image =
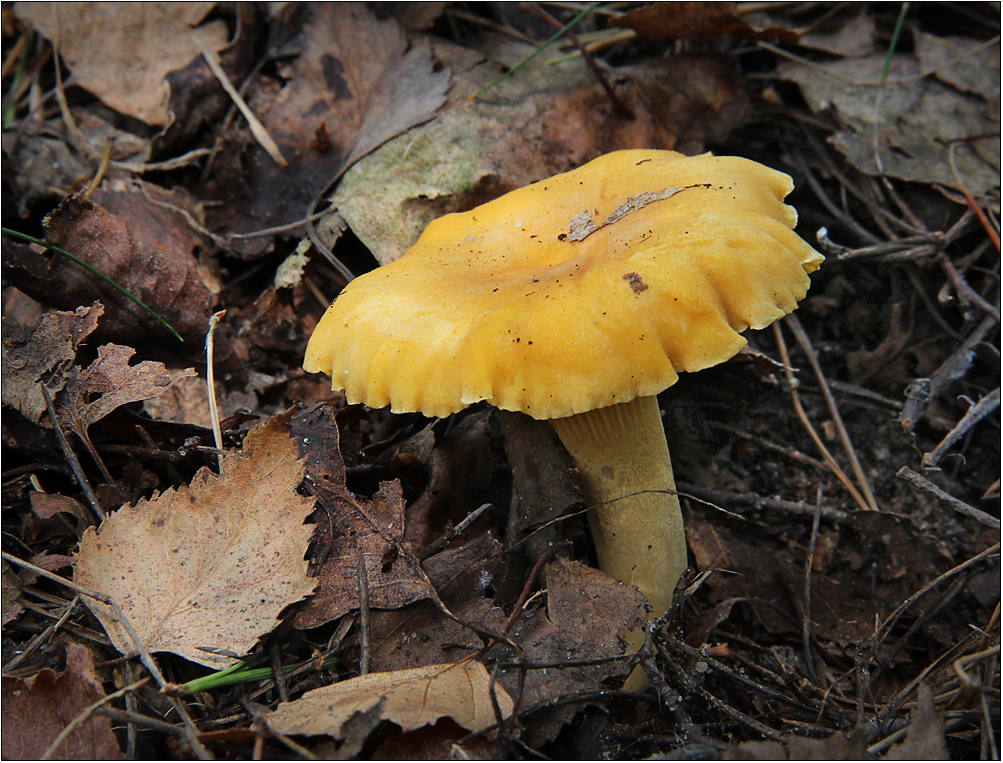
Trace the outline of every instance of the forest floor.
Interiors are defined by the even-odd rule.
[[[998,4],[254,4],[26,4],[3,7],[3,757],[81,758],[999,759],[1000,714],[1000,49]],[[620,634],[640,622],[641,595],[597,570],[580,478],[547,424],[478,403],[444,419],[348,404],[326,376],[301,369],[307,342],[329,303],[349,280],[401,256],[430,221],[626,147],[749,157],[792,176],[799,235],[826,256],[797,312],[758,332],[732,361],[682,377],[659,397],[685,520],[690,563],[672,607],[637,656],[624,655]],[[625,692],[623,681],[635,664],[649,687]]]

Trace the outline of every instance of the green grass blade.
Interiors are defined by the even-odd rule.
[[[502,81],[516,73],[527,65],[546,49],[558,40],[569,30],[581,21],[600,5],[600,2],[594,2],[584,9],[550,38],[540,45],[535,51],[512,68],[470,96],[467,100],[473,100]]]
[[[272,667],[248,667],[256,663],[263,661],[259,658],[238,664],[224,670],[198,678],[181,685],[183,691],[190,694],[242,683],[259,681],[274,678],[274,672]],[[321,669],[326,669],[334,666],[337,662],[336,658],[330,657],[321,664]],[[292,666],[283,667],[283,672],[290,672],[295,668]]]
[[[910,6],[910,2],[903,2],[900,11],[889,46],[884,63],[882,74],[882,84],[887,78],[894,53]]]

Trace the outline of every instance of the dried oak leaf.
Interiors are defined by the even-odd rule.
[[[259,637],[273,628],[282,609],[312,593],[317,581],[307,577],[304,555],[312,528],[304,523],[314,503],[296,493],[304,472],[284,417],[278,417],[251,431],[241,452],[224,456],[220,475],[203,468],[191,483],[115,512],[97,530],[89,529],[82,538],[76,562],[75,582],[113,597],[149,651],[170,651],[207,666],[222,668],[234,663],[232,658],[199,647],[207,647],[227,653],[247,653]],[[111,607],[97,602],[88,603],[118,650],[127,655],[135,650],[132,642]]]
[[[46,415],[47,407],[41,387],[43,381],[52,397],[65,385],[65,372],[73,364],[79,344],[96,329],[104,308],[99,302],[87,307],[80,307],[74,312],[56,311],[43,315],[32,328],[3,323],[2,330],[3,378],[2,391],[3,404],[13,408],[38,425]]]
[[[168,109],[169,88],[166,79],[168,73],[182,68],[201,54],[192,36],[197,35],[209,49],[218,51],[226,47],[228,35],[225,23],[220,19],[199,27],[216,2],[115,4],[76,2],[53,4],[22,2],[15,5],[16,15],[59,46],[59,52],[73,74],[74,82],[100,98],[104,103],[122,113],[152,125],[166,125],[170,120]]]
[[[144,361],[134,366],[129,366],[129,359],[136,353],[133,348],[107,343],[98,349],[98,358],[84,370],[75,366],[66,373],[67,380],[57,405],[57,416],[86,443],[90,443],[88,431],[90,425],[103,418],[120,406],[127,403],[145,400],[161,394],[183,378],[195,376],[194,368],[171,372],[162,363],[155,361]]]
[[[479,731],[497,722],[492,701],[493,693],[504,719],[513,711],[513,701],[503,687],[493,683],[484,666],[475,660],[465,660],[454,664],[440,664],[383,673],[372,673],[309,691],[298,700],[282,704],[268,716],[269,725],[277,731],[287,734],[327,734],[340,738],[343,724],[356,712],[365,712],[382,703],[381,716],[401,726],[404,731],[411,731],[436,722],[440,718],[449,718],[470,731]]]
[[[96,676],[92,655],[85,646],[69,642],[66,646],[66,669],[60,673],[46,668],[29,678],[21,679],[5,676],[2,680],[2,697],[4,724],[2,739],[2,757],[6,760],[38,760],[56,738],[84,709],[105,697],[105,692]],[[120,760],[124,759],[113,732],[110,718],[91,716],[66,737],[54,752],[52,760]]]

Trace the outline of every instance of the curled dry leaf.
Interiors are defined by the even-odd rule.
[[[136,352],[132,348],[108,343],[98,349],[98,358],[84,370],[74,366],[67,374],[68,379],[57,407],[57,416],[63,421],[85,442],[90,443],[88,432],[90,425],[103,418],[121,405],[158,396],[183,378],[196,376],[193,368],[171,373],[161,362],[145,361],[130,367],[129,360]]]
[[[99,530],[89,529],[83,536],[76,562],[75,582],[114,598],[148,650],[172,652],[204,665],[221,668],[234,663],[231,658],[201,649],[207,647],[226,653],[247,653],[259,637],[273,628],[282,609],[313,592],[316,581],[307,577],[304,555],[312,527],[303,524],[314,503],[296,493],[305,471],[283,416],[253,430],[246,438],[243,452],[225,455],[220,476],[203,468],[190,485],[166,491],[159,496],[119,510],[105,521]],[[87,602],[118,650],[127,655],[136,648],[110,606],[91,601]]]
[[[69,197],[46,219],[46,241],[63,249],[101,272],[165,318],[194,349],[200,349],[215,299],[192,252],[194,239],[178,236],[163,223],[155,205],[150,208],[140,194],[126,194],[114,200],[118,206],[129,205],[135,207],[122,218],[81,195]],[[49,260],[32,253],[22,253],[4,264],[5,276],[17,287],[36,300],[55,307],[70,308],[99,299],[107,308],[101,322],[102,332],[127,344],[147,340],[152,336],[170,337],[166,329],[146,312],[113,288],[79,266],[54,253]],[[149,219],[145,226],[137,222],[142,217]]]
[[[56,311],[43,315],[32,328],[3,323],[3,379],[2,392],[3,404],[14,408],[31,421],[37,424],[46,416],[47,407],[41,388],[43,378],[52,397],[66,384],[65,373],[74,361],[78,345],[96,329],[104,308],[99,302],[87,307],[80,307],[74,312]]]
[[[284,734],[325,734],[341,737],[343,724],[357,712],[366,712],[382,702],[382,717],[400,725],[404,731],[411,731],[433,723],[445,717],[472,731],[479,731],[497,722],[490,696],[494,693],[503,718],[511,714],[514,704],[508,693],[498,684],[493,685],[485,666],[473,659],[454,664],[440,664],[382,673],[373,673],[309,691],[296,701],[281,704],[267,719],[271,727]]]

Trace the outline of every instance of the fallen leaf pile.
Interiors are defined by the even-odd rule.
[[[813,111],[833,110],[842,128],[828,139],[857,169],[871,175],[888,174],[901,179],[938,184],[981,197],[999,185],[1000,165],[999,115],[1000,111],[1000,44],[986,46],[973,39],[940,37],[916,31],[914,54],[895,53],[884,76],[887,56],[883,51],[861,56],[850,56],[821,65],[794,61],[780,65],[778,74],[798,83]]]

